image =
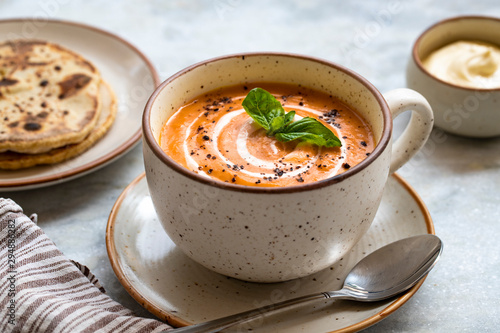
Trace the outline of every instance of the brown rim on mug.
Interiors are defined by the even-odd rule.
[[[377,159],[379,155],[383,152],[390,141],[392,133],[392,115],[386,101],[382,95],[370,82],[360,75],[355,72],[337,64],[317,58],[289,53],[269,52],[262,53],[256,52],[254,53],[241,53],[212,58],[195,64],[184,69],[176,73],[160,84],[149,99],[144,110],[142,122],[143,136],[145,141],[157,157],[164,163],[179,173],[185,176],[204,184],[231,190],[243,192],[258,193],[288,193],[305,191],[326,186],[337,183],[361,171]],[[352,77],[365,86],[368,91],[374,96],[381,108],[384,123],[381,137],[373,152],[358,164],[338,175],[322,180],[305,184],[273,188],[241,185],[227,183],[202,176],[186,168],[175,161],[163,151],[154,137],[150,127],[150,119],[152,107],[161,91],[173,81],[185,74],[197,68],[216,61],[233,58],[240,58],[256,56],[269,56],[273,56],[292,57],[311,61],[335,68],[336,70],[341,71]]]
[[[412,55],[413,59],[422,72],[443,84],[454,88],[461,89],[468,91],[500,91],[500,88],[474,88],[462,86],[443,80],[434,75],[427,70],[423,65],[421,59],[419,55],[419,49],[420,45],[425,37],[434,30],[445,24],[447,24],[462,20],[478,20],[495,21],[500,24],[500,18],[492,17],[488,16],[474,15],[468,16],[460,16],[448,18],[440,21],[432,25],[422,32],[417,39],[413,45],[412,51]],[[450,42],[440,45],[440,47],[444,46]],[[458,38],[454,40],[460,40]]]

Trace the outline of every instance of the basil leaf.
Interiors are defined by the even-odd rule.
[[[286,142],[298,139],[307,142],[321,146],[332,147],[341,146],[326,140],[320,135],[303,132],[299,132],[297,133],[278,133],[276,136],[277,141]]]
[[[251,116],[254,121],[268,131],[276,132],[277,128],[271,125],[273,119],[285,116],[285,112],[281,104],[272,94],[261,88],[253,88],[248,94],[242,103],[242,105],[246,112]]]
[[[272,136],[276,133],[283,129],[285,125],[285,116],[279,116],[281,117],[277,117],[271,120],[270,128],[267,133],[268,135]]]
[[[295,115],[295,111],[291,111],[289,112],[283,116],[275,117],[277,118],[272,119],[270,128],[267,133],[267,135],[272,136],[273,136],[277,133],[281,132],[285,127],[287,125],[291,122],[292,122]]]
[[[320,146],[333,147],[341,146],[341,142],[334,133],[319,121],[314,118],[308,117],[303,118],[296,122],[292,122],[295,116],[295,111],[291,111],[286,113],[280,102],[271,94],[262,88],[253,88],[242,102],[243,107],[253,120],[267,131],[267,135],[276,137],[279,141],[286,142],[298,139]]]
[[[296,111],[292,111],[288,112],[285,116],[284,123],[285,126],[292,122],[294,118],[296,113],[294,112]]]
[[[316,119],[309,117],[305,117],[286,126],[281,132],[276,134],[276,139],[283,142],[291,141],[297,139],[318,145],[318,146],[335,147],[341,146],[341,142],[333,132]]]

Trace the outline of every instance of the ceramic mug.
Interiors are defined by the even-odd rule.
[[[358,241],[370,226],[377,211],[388,176],[410,159],[425,144],[433,125],[432,109],[420,94],[408,89],[400,89],[389,92],[385,97],[364,78],[348,69],[327,61],[299,55],[270,53],[248,53],[221,57],[198,63],[175,74],[158,87],[147,103],[143,117],[143,148],[146,177],[152,201],[162,225],[169,236],[182,251],[197,262],[212,270],[231,277],[254,282],[277,282],[305,276],[326,268],[342,258]],[[270,188],[236,185],[207,178],[186,169],[164,153],[158,143],[161,128],[170,116],[179,108],[196,97],[219,87],[263,81],[298,84],[333,95],[360,113],[371,126],[377,144],[374,150],[366,159],[341,174],[321,181],[288,187]],[[392,117],[411,109],[412,115],[405,131],[392,146]]]
[[[441,21],[428,28],[418,38],[414,44],[407,68],[406,78],[408,87],[421,93],[428,101],[432,107],[435,117],[435,125],[450,133],[469,137],[486,138],[500,135],[500,89],[471,88],[463,87],[438,79],[426,70],[422,64],[422,59],[424,59],[433,51],[458,40],[470,40],[487,42],[500,46],[500,18],[477,16],[460,16]]]

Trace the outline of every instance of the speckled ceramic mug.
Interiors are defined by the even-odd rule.
[[[433,118],[431,108],[422,96],[410,89],[397,89],[384,96],[363,77],[341,66],[322,60],[298,55],[266,53],[251,53],[226,56],[204,61],[178,72],[160,85],[147,103],[143,118],[143,146],[146,175],[151,197],[161,223],[169,236],[181,250],[194,260],[212,270],[231,277],[256,282],[277,282],[305,276],[326,268],[342,258],[358,241],[368,229],[377,211],[388,176],[406,162],[423,146],[433,126]],[[245,83],[266,81],[298,84],[331,94],[358,111],[371,126],[377,143],[375,149],[365,160],[341,174],[318,182],[279,188],[266,188],[237,185],[209,179],[186,169],[164,153],[158,143],[161,127],[173,113],[187,102],[206,92],[220,87]],[[392,117],[411,109],[412,116],[406,129],[393,146],[391,141],[392,129]]]

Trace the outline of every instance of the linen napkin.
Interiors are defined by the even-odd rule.
[[[10,199],[0,198],[0,332],[72,332],[111,332],[115,333],[156,332],[171,329],[168,325],[157,320],[137,317],[129,310],[107,296],[95,277],[86,267],[68,259],[36,224],[36,214],[29,218],[23,214],[22,208]]]

